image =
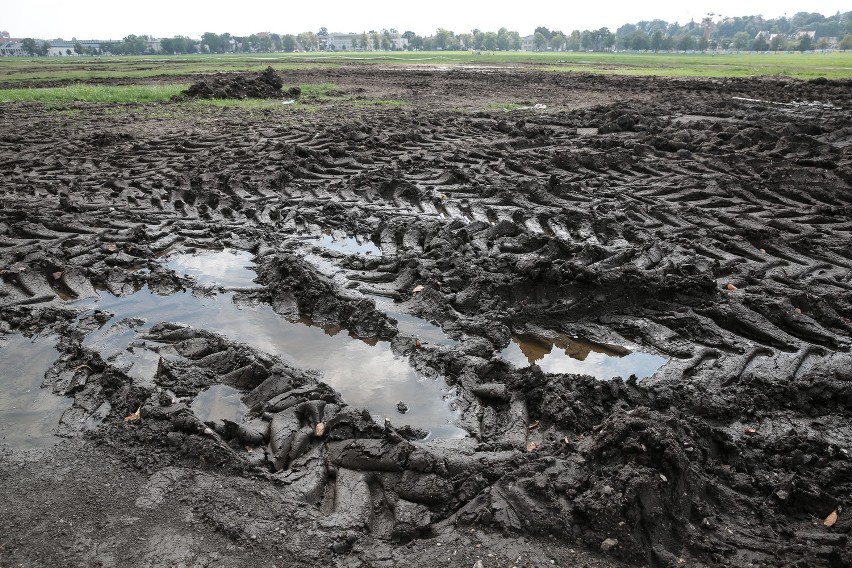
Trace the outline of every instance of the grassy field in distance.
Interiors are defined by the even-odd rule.
[[[823,77],[830,79],[852,79],[852,52],[774,53],[696,53],[692,54],[652,53],[488,52],[477,53],[466,52],[384,52],[245,54],[162,56],[51,58],[0,58],[0,82],[9,87],[24,82],[79,81],[117,79],[143,79],[157,77],[183,77],[191,74],[236,71],[259,71],[270,65],[280,71],[297,68],[335,67],[348,64],[415,65],[476,65],[515,66],[560,72],[577,72],[685,77],[724,77],[783,76],[804,79]]]

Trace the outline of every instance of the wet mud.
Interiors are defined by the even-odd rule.
[[[13,520],[2,534],[0,557],[8,565],[128,563],[126,550],[138,550],[133,565],[536,566],[847,566],[852,555],[852,428],[852,135],[850,82],[597,77],[526,70],[398,70],[356,67],[288,74],[287,83],[330,82],[349,92],[408,101],[401,109],[328,102],[316,114],[168,106],[166,116],[133,105],[118,113],[84,105],[68,116],[28,104],[2,105],[0,150],[0,437],[0,515]]]
[[[181,93],[175,100],[224,99],[260,99],[297,98],[301,93],[300,87],[292,87],[282,91],[284,84],[282,77],[269,66],[265,71],[256,74],[220,73],[205,78],[192,84],[189,88]]]

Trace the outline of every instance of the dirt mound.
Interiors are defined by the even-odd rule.
[[[292,87],[285,91],[282,90],[284,84],[280,75],[271,67],[258,74],[233,74],[219,73],[193,84],[178,98],[182,100],[213,99],[240,99],[255,98],[259,99],[296,98],[302,91],[297,87]]]

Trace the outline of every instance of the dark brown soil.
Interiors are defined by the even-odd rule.
[[[131,565],[542,566],[848,566],[852,557],[852,428],[852,90],[849,82],[627,78],[494,69],[386,69],[356,67],[287,74],[286,84],[333,83],[346,95],[305,110],[295,106],[257,110],[201,108],[180,103],[112,108],[76,104],[68,112],[26,104],[0,104],[0,336],[57,334],[60,356],[46,376],[46,386],[75,400],[59,430],[69,438],[50,449],[28,452],[9,447],[0,460],[0,561],[4,565]],[[85,333],[103,324],[103,315],[82,316],[69,300],[101,290],[123,297],[145,286],[162,295],[200,286],[165,269],[158,259],[168,251],[225,247],[254,253],[260,287],[238,291],[240,300],[392,343],[394,351],[424,373],[443,376],[455,388],[467,440],[418,443],[415,432],[375,423],[306,370],[206,330],[157,321],[127,322],[139,339],[163,346],[153,386],[138,383],[119,363],[83,345]],[[558,333],[616,345],[635,345],[670,360],[648,380],[548,374],[536,365],[518,371],[496,356],[517,333],[546,337]],[[210,430],[180,401],[217,382],[241,389],[254,421]],[[325,253],[326,273],[304,259],[304,235],[325,231],[370,238],[381,246],[382,257]],[[372,304],[374,295],[397,298],[400,309],[437,323],[458,344],[422,347]],[[377,98],[407,101],[402,108],[370,104]]]
[[[257,74],[221,73],[206,77],[194,83],[178,97],[174,100],[223,99],[273,99],[287,97],[297,97],[300,93],[300,89],[296,86],[282,92],[284,82],[280,75],[274,71],[271,66],[264,71]]]

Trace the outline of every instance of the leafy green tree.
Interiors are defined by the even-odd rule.
[[[733,42],[733,46],[737,53],[741,50],[746,49],[750,43],[750,39],[749,34],[743,31],[744,32],[738,32],[734,35]]]
[[[410,50],[422,50],[424,47],[424,38],[415,34],[410,37],[408,46]]]
[[[436,48],[443,50],[447,50],[452,49],[453,45],[453,32],[442,28],[438,28],[436,32],[435,37]]]
[[[656,53],[663,47],[664,37],[663,33],[660,29],[656,29],[652,34],[650,38],[650,46],[653,52]]]
[[[780,33],[773,36],[770,41],[770,49],[776,52],[785,48],[786,44],[784,37]]]
[[[848,33],[840,40],[839,45],[840,49],[845,51],[848,50],[852,50],[852,33]]]
[[[508,51],[511,47],[511,41],[510,37],[509,32],[506,27],[501,27],[497,33],[497,49],[504,51]]]
[[[522,40],[518,31],[514,31],[509,32],[510,42],[510,49],[515,50],[520,50],[522,47]]]
[[[703,53],[707,50],[709,46],[709,42],[708,38],[702,35],[699,39],[698,42],[698,46],[699,50]]]
[[[222,53],[224,50],[222,39],[218,34],[211,32],[206,32],[202,34],[201,41],[202,45],[211,53]]]
[[[498,35],[493,32],[487,32],[483,34],[482,49],[489,51],[494,51],[498,49]]]
[[[643,51],[649,49],[650,44],[648,35],[643,31],[639,30],[635,30],[628,35],[625,40],[625,48],[638,51]]]
[[[801,52],[809,51],[813,49],[813,41],[809,34],[803,34],[800,39],[797,48]]]
[[[74,52],[78,54],[79,55],[84,53],[84,49],[81,43],[77,41],[74,45]]]
[[[33,38],[26,38],[21,41],[22,48],[28,55],[32,56],[36,56],[39,52],[39,48]]]
[[[47,56],[51,47],[49,43],[45,41],[40,45],[38,50],[38,54],[42,56]]]
[[[540,33],[544,36],[546,40],[550,40],[552,36],[552,33],[548,28],[541,26],[539,27],[538,27],[534,30],[534,34]]]
[[[565,45],[566,41],[565,37],[560,33],[555,33],[551,38],[550,42],[551,48],[555,51],[561,51]]]
[[[282,50],[286,52],[292,52],[296,50],[297,46],[297,42],[296,37],[291,34],[286,34],[281,37]]]
[[[592,33],[588,30],[584,30],[580,35],[580,45],[583,50],[590,50],[594,48],[595,41]]]
[[[538,31],[534,35],[533,43],[536,51],[543,51],[547,45],[548,39],[542,32]]]
[[[769,43],[765,39],[761,33],[752,41],[751,50],[761,52],[769,50]]]
[[[297,40],[302,50],[307,51],[315,51],[318,47],[319,43],[318,38],[313,32],[305,32],[297,35]],[[364,47],[366,48],[366,44]]]
[[[579,51],[581,47],[580,38],[581,40],[581,33],[577,30],[573,30],[566,40],[566,49],[569,51]]]
[[[596,40],[596,49],[600,51],[611,50],[615,43],[615,36],[607,27],[603,27],[595,32]]]
[[[695,37],[688,35],[682,35],[677,40],[677,46],[678,50],[686,52],[687,51],[691,51],[695,49],[696,44]]]

